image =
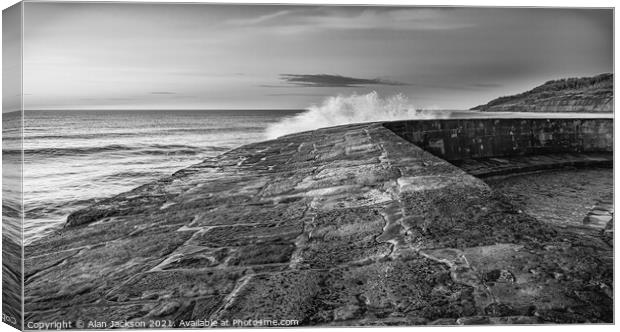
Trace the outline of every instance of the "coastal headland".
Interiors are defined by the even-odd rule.
[[[613,322],[613,203],[601,201],[575,223],[559,223],[522,209],[507,196],[489,186],[482,178],[561,167],[610,167],[613,162],[613,119],[603,117],[592,119],[472,119],[408,121],[346,125],[289,135],[278,139],[246,145],[184,169],[168,177],[105,200],[70,215],[64,228],[25,247],[25,323],[60,320],[144,322],[150,320],[181,321],[204,320],[296,320],[302,325],[526,324]]]

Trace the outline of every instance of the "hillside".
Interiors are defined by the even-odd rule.
[[[613,74],[607,73],[591,77],[577,78],[569,78],[549,81],[531,90],[515,95],[501,97],[493,100],[486,104],[471,108],[475,110],[497,112],[505,111],[518,112],[613,112]]]

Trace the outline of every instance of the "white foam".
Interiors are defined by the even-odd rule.
[[[288,134],[344,124],[380,121],[390,121],[412,119],[430,119],[439,117],[440,112],[416,110],[410,100],[402,94],[398,94],[384,98],[380,97],[376,91],[363,95],[353,94],[349,96],[339,95],[325,99],[322,104],[309,107],[305,112],[289,117],[269,126],[266,131],[266,136],[271,139]]]

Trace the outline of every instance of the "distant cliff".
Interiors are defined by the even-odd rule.
[[[531,90],[515,95],[501,97],[493,100],[486,104],[471,108],[475,110],[497,112],[505,111],[518,112],[613,112],[613,74],[608,73],[591,77],[579,78],[571,78],[549,81]]]

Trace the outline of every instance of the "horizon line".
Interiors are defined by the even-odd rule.
[[[291,108],[265,109],[238,108],[232,109],[221,109],[212,108],[208,109],[26,109],[4,112],[0,113],[4,115],[29,111],[40,112],[52,112],[56,111],[79,112],[86,112],[90,111],[94,112],[103,111],[109,111],[113,112],[126,111],[136,112],[143,111],[168,111],[172,112],[187,111],[200,111],[204,112],[219,111],[282,111],[298,112],[307,111],[309,110],[302,108],[298,109]],[[436,109],[418,108],[419,111],[472,111],[472,109],[464,108],[454,108]]]
[[[268,108],[261,109],[255,108],[225,108],[217,109],[219,108],[197,109],[180,109],[176,108],[164,109],[133,108],[105,109],[106,108],[88,109],[62,109],[26,109],[3,112],[1,113],[4,114],[15,113],[25,111],[303,111],[308,110],[301,108],[297,109],[293,108],[276,108],[272,109]]]

